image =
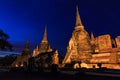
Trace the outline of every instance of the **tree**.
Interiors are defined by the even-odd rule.
[[[8,42],[9,36],[9,35],[5,33],[0,29],[0,49],[3,50],[8,50],[12,51],[12,45]]]
[[[9,54],[11,55],[6,55],[6,56],[0,59],[0,64],[3,66],[10,66],[13,62],[13,60],[14,62],[17,57],[17,54]]]

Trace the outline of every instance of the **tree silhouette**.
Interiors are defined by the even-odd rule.
[[[12,45],[8,42],[9,36],[9,35],[3,32],[4,31],[0,29],[0,49],[3,50],[8,50],[12,51]]]
[[[8,55],[4,56],[6,57],[0,58],[0,65],[3,66],[10,66],[13,62],[14,60],[15,62],[15,58],[16,59],[18,55],[16,54],[12,54]]]

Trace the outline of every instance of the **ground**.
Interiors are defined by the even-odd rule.
[[[61,73],[59,72],[1,72],[0,75],[0,80],[119,80],[120,78],[120,77],[105,76],[104,75],[102,76],[90,75],[82,73],[78,73],[73,75]]]

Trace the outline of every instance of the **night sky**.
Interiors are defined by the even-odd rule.
[[[59,53],[61,54],[65,54],[67,45],[70,38],[72,34],[73,28],[74,30],[75,21],[76,9],[76,5],[78,5],[79,10],[82,22],[85,28],[89,33],[93,32],[95,36],[95,37],[104,34],[110,34],[112,38],[114,38],[119,35],[120,35],[120,0],[0,0],[0,29],[1,29],[10,36],[9,42],[13,45],[15,51],[21,52],[20,51],[25,47],[25,43],[28,38],[31,50],[31,53],[36,46],[39,45],[43,36],[45,26],[47,27],[48,39],[48,40],[50,44],[53,49],[58,49]]]

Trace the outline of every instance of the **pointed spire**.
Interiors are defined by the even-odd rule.
[[[26,41],[25,47],[21,55],[29,55],[30,54],[29,43],[28,38]]]
[[[95,40],[95,38],[93,32],[91,34],[91,40]]]
[[[93,32],[91,34],[90,40],[91,38],[91,45],[95,45],[95,38]]]
[[[43,37],[42,42],[48,42],[47,37],[47,30],[45,26],[45,29]]]
[[[79,13],[78,6],[76,6],[76,22],[75,26],[82,26],[82,24]]]
[[[39,49],[37,44],[36,50],[38,50]]]
[[[29,42],[27,38],[25,48],[29,48]]]
[[[79,13],[78,6],[76,6],[76,21],[75,28],[79,28],[83,29],[84,28],[82,24],[81,19]]]

